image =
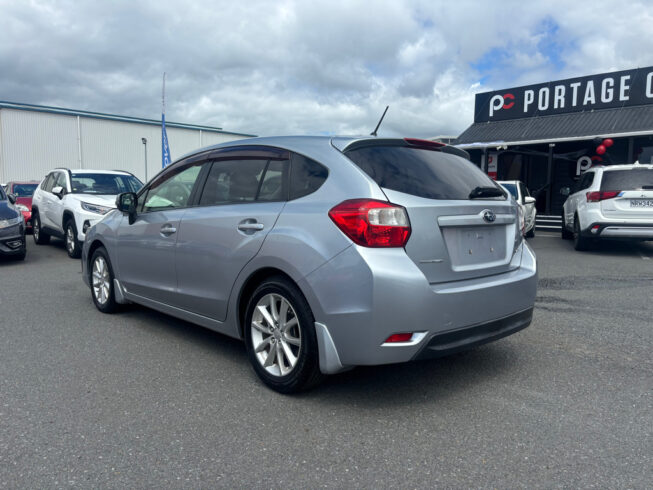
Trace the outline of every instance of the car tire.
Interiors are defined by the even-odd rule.
[[[531,238],[535,237],[535,226],[532,226],[534,227],[525,234],[526,238]]]
[[[50,239],[50,235],[43,231],[41,225],[40,217],[38,213],[34,213],[32,217],[32,233],[35,244],[42,245],[49,243]]]
[[[574,246],[575,250],[580,251],[585,251],[589,249],[590,243],[590,239],[586,237],[582,236],[579,221],[577,216],[574,221],[574,234],[573,232]]]
[[[99,247],[94,252],[89,263],[89,277],[93,302],[98,310],[104,313],[114,313],[117,309],[117,305],[114,294],[114,276],[110,260],[107,252],[104,247]]]
[[[573,238],[574,234],[567,229],[564,217],[564,214],[563,216],[562,221],[561,237],[565,240],[569,240]]]
[[[258,286],[251,296],[246,309],[244,331],[248,357],[257,375],[270,388],[281,393],[292,393],[305,390],[319,383],[324,377],[319,368],[319,352],[313,314],[305,298],[296,285],[283,276],[275,276],[267,279]]]
[[[67,254],[72,258],[79,258],[81,254],[82,245],[77,238],[77,231],[74,219],[70,218],[64,223],[64,231],[65,235],[64,238]]]

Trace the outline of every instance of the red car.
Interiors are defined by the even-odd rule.
[[[15,206],[22,212],[26,225],[26,230],[31,231],[32,227],[31,217],[32,211],[32,197],[34,192],[39,185],[39,181],[17,181],[15,182],[8,182],[6,185],[6,193],[13,194],[16,198],[16,202]]]

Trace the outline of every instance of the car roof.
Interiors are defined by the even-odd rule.
[[[275,136],[248,138],[230,141],[198,149],[177,158],[173,164],[188,157],[223,148],[242,146],[264,146],[280,148],[315,158],[317,159],[327,151],[333,153],[333,149],[343,152],[358,143],[371,142],[376,142],[380,145],[396,142],[407,143],[420,142],[439,147],[447,147],[452,150],[447,153],[467,153],[453,146],[433,141],[399,137],[391,138],[381,138],[369,135],[345,136],[317,135],[313,136]]]
[[[131,175],[129,172],[120,170],[103,170],[97,169],[99,170],[93,169],[70,169],[70,172],[77,174],[109,174],[116,175],[114,174],[127,175]],[[57,170],[68,170],[66,169],[54,169]]]
[[[32,180],[30,181],[10,181],[3,185],[17,184],[19,185],[30,184],[38,184],[41,182],[37,180]]]
[[[620,164],[607,166],[597,167],[603,170],[604,172],[607,171],[625,170],[641,168],[648,169],[653,169],[653,164],[641,164],[637,163],[635,164]]]
[[[175,160],[175,162],[193,155],[223,148],[239,146],[262,146],[277,147],[301,153],[308,152],[316,147],[324,147],[331,146],[331,141],[335,138],[331,136],[270,136],[266,137],[257,137],[240,139],[200,148],[185,154]],[[351,137],[347,139],[353,141],[358,138]]]

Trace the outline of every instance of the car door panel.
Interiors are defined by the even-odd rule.
[[[176,246],[176,263],[178,283],[178,306],[198,314],[220,321],[225,321],[232,286],[241,270],[259,251],[266,236],[273,227],[285,203],[281,202],[237,204],[192,208],[184,215]]]
[[[177,287],[174,263],[175,249],[175,243],[177,239],[177,232],[171,229],[178,230],[180,221],[187,209],[174,209],[169,210],[138,214],[134,224],[128,224],[128,219],[124,217],[118,232],[118,258],[121,280],[128,292],[149,298],[153,300],[169,304],[173,302]],[[167,232],[162,232],[167,228]]]
[[[177,280],[175,266],[175,247],[182,218],[193,201],[193,197],[198,185],[202,162],[195,162],[191,164],[178,166],[150,182],[149,186],[140,195],[141,202],[134,222],[130,224],[128,218],[123,218],[118,231],[118,258],[121,280],[128,292],[173,306],[177,305]]]
[[[288,175],[289,163],[283,156],[275,155],[263,159],[258,153],[255,158],[245,155],[238,159],[230,158],[214,162],[208,175],[197,207],[188,210],[183,219],[177,243],[176,264],[180,307],[221,322],[226,319],[228,302],[236,277],[249,261],[258,253],[266,236],[274,225],[285,203],[288,193]]]

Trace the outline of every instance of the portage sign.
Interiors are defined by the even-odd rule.
[[[474,122],[481,122],[525,118],[542,115],[547,115],[640,105],[653,104],[653,67],[648,67],[550,82],[477,94],[475,102],[475,115]]]

